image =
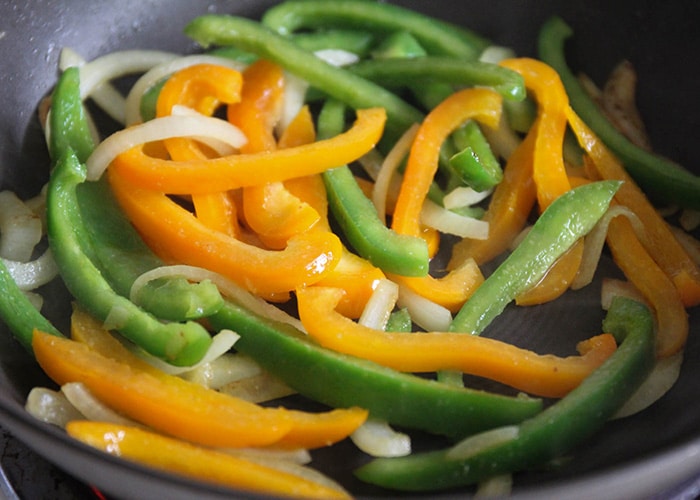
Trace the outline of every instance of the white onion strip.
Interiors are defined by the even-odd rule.
[[[121,415],[96,398],[84,384],[80,382],[72,382],[61,385],[61,392],[66,398],[82,415],[89,420],[106,422],[130,426],[143,427],[134,421]]]
[[[381,165],[374,184],[372,192],[372,201],[379,217],[381,221],[386,221],[386,210],[388,197],[395,174],[404,157],[408,154],[419,128],[419,124],[413,124],[402,136],[387,155]]]
[[[459,215],[438,205],[430,200],[426,199],[423,204],[420,216],[422,223],[443,233],[451,234],[465,238],[484,240],[488,238],[489,232],[489,222],[471,217]]]
[[[286,323],[305,333],[304,327],[299,320],[259,297],[252,294],[231,280],[215,272],[199,267],[183,265],[175,265],[156,268],[140,276],[133,283],[130,296],[135,296],[139,289],[151,280],[169,276],[181,276],[193,282],[208,280],[215,284],[223,295],[232,299],[253,312],[278,322]]]
[[[482,451],[503,443],[516,439],[519,434],[519,427],[515,425],[499,427],[470,436],[459,442],[449,449],[446,453],[446,458],[452,460],[462,460],[470,457]]]
[[[201,115],[193,116],[187,116],[168,116],[156,119],[116,132],[99,144],[87,160],[87,179],[91,181],[98,180],[112,161],[121,153],[141,144],[176,137],[189,137],[205,142],[207,138],[216,140],[237,149],[246,143],[246,138],[239,129],[225,120]]]
[[[63,393],[46,388],[40,387],[34,387],[28,395],[25,404],[26,411],[35,418],[41,421],[61,427],[65,427],[68,422],[85,418],[67,399]]]
[[[446,308],[428,299],[423,297],[404,286],[400,286],[399,294],[399,298],[397,302],[398,306],[407,309],[411,317],[412,321],[426,331],[447,331],[452,320],[451,312]]]
[[[30,259],[36,245],[42,239],[42,223],[40,218],[13,192],[5,190],[0,192],[0,257],[10,260],[25,262]]]
[[[53,280],[58,274],[58,269],[50,249],[47,249],[41,256],[34,260],[27,262],[20,262],[2,259],[11,276],[21,290],[26,291],[33,290]]]
[[[350,436],[354,444],[362,451],[373,457],[395,457],[406,456],[411,453],[411,439],[408,435],[396,431],[385,421],[372,418],[369,418],[356,430]]]
[[[445,195],[443,199],[443,206],[447,209],[453,209],[475,205],[490,196],[492,190],[487,190],[479,192],[470,187],[462,186],[454,189]]]
[[[371,296],[366,304],[358,321],[360,325],[379,330],[384,330],[398,299],[399,293],[399,285],[392,281],[387,279],[381,279],[378,282]]]
[[[202,364],[194,369],[182,374],[182,378],[205,387],[216,390],[231,382],[259,375],[262,371],[260,365],[253,359],[239,353],[232,353],[228,352],[217,358],[207,363]]]
[[[127,127],[143,121],[140,111],[140,105],[143,95],[152,87],[165,78],[176,72],[189,67],[200,64],[209,64],[223,66],[240,71],[246,68],[243,63],[231,59],[209,55],[192,55],[188,56],[183,56],[160,64],[153,67],[141,76],[131,88],[126,98],[125,109],[125,120]]]

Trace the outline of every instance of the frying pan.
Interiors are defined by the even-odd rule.
[[[700,37],[695,25],[700,16],[699,4],[691,0],[670,2],[581,0],[577,1],[512,0],[418,1],[395,2],[474,29],[498,43],[515,48],[519,55],[535,55],[536,32],[549,14],[560,14],[574,29],[575,37],[566,48],[571,65],[601,83],[615,64],[624,58],[631,60],[639,74],[638,103],[656,150],[699,173],[697,142],[700,114],[695,58],[700,51]],[[246,0],[230,1],[102,0],[31,0],[0,3],[0,188],[15,190],[22,198],[36,194],[47,179],[47,154],[36,116],[36,106],[56,81],[58,56],[62,47],[72,47],[88,60],[116,49],[147,48],[186,52],[198,50],[181,32],[188,20],[202,13],[233,13],[257,18],[273,2]],[[613,422],[578,448],[559,466],[515,474],[515,498],[603,498],[668,497],[700,474],[700,405],[697,400],[700,381],[700,311],[690,310],[691,330],[680,380],[666,396],[650,408],[633,417]],[[95,485],[109,495],[121,498],[184,498],[217,499],[248,495],[149,470],[95,451],[68,438],[62,431],[34,420],[23,409],[25,397],[34,385],[52,385],[29,355],[14,341],[4,325],[0,325],[0,424],[40,456],[81,480]],[[558,352],[580,339],[600,331],[599,280],[598,282],[553,304],[504,314],[496,326],[501,337],[544,352]],[[393,495],[355,482],[351,470],[367,459],[346,443],[314,454],[314,465],[335,477],[359,497],[384,497]],[[44,313],[66,332],[70,298],[58,280],[42,289],[47,298]],[[608,273],[616,273],[609,260],[602,262]]]

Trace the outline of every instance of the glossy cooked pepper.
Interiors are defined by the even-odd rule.
[[[337,353],[321,347],[295,328],[261,317],[232,302],[228,303],[209,320],[216,329],[231,328],[241,335],[235,346],[237,350],[253,358],[264,368],[301,394],[332,407],[357,406],[368,409],[371,415],[394,424],[454,438],[460,438],[487,428],[519,422],[541,411],[542,400],[523,397],[511,397],[447,385],[395,371],[367,361]]]
[[[459,311],[450,326],[449,331],[477,334],[481,333],[515,296],[523,292],[539,281],[553,263],[569,248],[584,235],[588,233],[604,213],[621,184],[619,181],[601,181],[580,186],[563,194],[553,202],[542,214],[524,239],[506,259],[481,285]]]
[[[573,108],[590,127],[621,160],[631,176],[648,192],[668,202],[700,210],[700,177],[684,169],[675,163],[658,155],[650,153],[636,146],[612,125],[585,91],[567,64],[564,53],[564,43],[574,32],[560,17],[553,17],[543,25],[539,36],[538,47],[539,57],[554,68],[559,74],[568,94]]]
[[[376,459],[354,471],[361,480],[385,487],[407,491],[416,491],[442,489],[473,484],[491,477],[533,467],[566,453],[598,430],[632,394],[650,372],[654,363],[654,332],[653,317],[647,307],[630,299],[618,297],[613,302],[603,323],[603,330],[612,333],[620,343],[616,352],[578,387],[562,399],[536,416],[521,423],[510,437],[499,442],[468,451],[462,457],[457,453],[451,456],[449,449],[411,455],[407,457]]]

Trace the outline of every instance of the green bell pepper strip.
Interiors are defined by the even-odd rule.
[[[198,323],[163,323],[114,291],[90,259],[91,250],[83,250],[90,238],[81,215],[76,189],[85,179],[86,169],[69,147],[56,163],[49,180],[47,196],[47,224],[49,244],[65,284],[80,304],[93,315],[151,354],[175,365],[188,366],[197,363],[206,352],[211,342],[210,334]]]
[[[376,38],[372,34],[365,31],[355,30],[329,29],[327,30],[320,30],[313,32],[295,34],[291,37],[294,42],[305,50],[313,52],[326,49],[342,49],[353,53],[361,57],[367,56]]]
[[[376,32],[391,33],[399,31],[409,31],[429,53],[459,58],[464,60],[477,59],[489,43],[486,39],[464,28],[389,3],[346,0],[329,2],[324,0],[286,1],[267,10],[261,22],[281,35],[288,35],[303,28],[331,27],[344,28],[356,28]]]
[[[456,146],[461,150],[450,158],[450,165],[461,177],[464,183],[477,191],[486,191],[496,186],[503,179],[503,172],[500,164],[493,153],[477,122],[471,120],[453,133],[453,140]]]
[[[465,61],[453,58],[430,56],[423,57],[365,60],[347,67],[348,71],[363,78],[387,87],[406,86],[408,82],[421,81],[420,85],[411,84],[411,89],[420,88],[427,83],[447,83],[456,85],[485,86],[492,88],[506,99],[514,101],[521,101],[527,96],[522,76],[514,71],[498,65],[476,61]]]
[[[414,36],[408,31],[402,30],[390,34],[382,40],[380,44],[371,51],[371,58],[376,59],[407,58],[423,57],[427,55],[426,51]]]
[[[76,188],[81,214],[90,239],[83,241],[83,249],[94,264],[98,265],[103,276],[118,294],[128,298],[133,283],[140,275],[154,268],[164,265],[145,244],[120,210],[105,180],[94,183],[82,183]],[[137,304],[162,319],[179,321],[201,317],[212,313],[224,302],[213,283],[192,284],[180,276],[157,280],[146,284],[134,299]],[[87,159],[93,149],[79,92],[79,76],[76,68],[72,68],[62,74],[52,94],[52,105],[50,117],[51,135],[51,155],[55,161],[69,148],[80,146],[82,158]]]
[[[32,353],[32,336],[35,328],[57,336],[64,336],[53,325],[50,321],[37,310],[17,285],[4,263],[0,258],[0,293],[3,297],[0,301],[0,318],[9,328],[13,335],[28,352]]]
[[[278,323],[254,313],[232,302],[227,302],[221,310],[209,318],[213,329],[234,329],[240,336],[235,349],[254,359],[265,369],[304,396],[332,407],[348,407],[357,406],[368,409],[370,414],[393,424],[458,439],[487,428],[519,422],[540,412],[543,404],[539,399],[519,396],[511,397],[465,388],[448,387],[435,381],[395,371],[370,362],[325,349],[298,330],[287,324]]]
[[[271,61],[301,78],[311,82],[315,88],[355,109],[382,107],[386,109],[387,115],[386,133],[392,137],[397,138],[412,125],[421,121],[424,117],[421,112],[394,94],[380,86],[351,73],[344,69],[335,67],[323,61],[311,53],[296,45],[291,39],[281,36],[259,23],[245,18],[222,15],[205,15],[194,19],[185,28],[185,33],[205,48],[211,45],[232,45]],[[328,5],[336,6],[335,2]]]
[[[573,449],[602,427],[605,423],[632,394],[650,372],[654,364],[654,334],[653,317],[646,306],[627,298],[616,297],[612,304],[603,323],[604,331],[612,333],[621,344],[611,357],[569,394],[536,416],[521,423],[515,437],[477,450],[463,458],[450,458],[449,449],[411,455],[406,457],[376,459],[356,470],[355,474],[363,481],[388,488],[411,491],[434,490],[474,484],[493,476],[509,473],[543,464]]]
[[[462,307],[453,320],[449,328],[450,331],[480,334],[503,309],[518,295],[537,283],[546,273],[553,263],[571,247],[579,239],[589,232],[606,211],[621,182],[617,181],[599,181],[583,185],[566,192],[554,200],[548,208],[543,212],[525,238],[482,284]]]
[[[429,271],[429,254],[427,245],[424,239],[400,234],[387,227],[379,218],[372,202],[367,197],[357,183],[350,169],[346,164],[321,173],[327,192],[330,209],[348,241],[359,254],[384,271],[407,276],[426,276]],[[344,127],[345,107],[340,101],[328,100],[322,108],[318,121],[318,139],[328,138],[342,132]]]
[[[541,29],[538,44],[539,57],[558,72],[566,90],[572,107],[576,112],[621,160],[629,173],[642,188],[651,195],[667,202],[698,210],[700,206],[700,176],[694,174],[672,161],[644,150],[636,146],[614,127],[586,92],[576,77],[567,65],[564,52],[565,41],[573,34],[572,30],[560,17],[553,17],[546,22]]]

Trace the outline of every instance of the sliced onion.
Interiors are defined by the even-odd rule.
[[[47,249],[41,256],[34,260],[27,262],[20,262],[2,259],[10,274],[20,289],[26,291],[35,289],[53,280],[58,274],[58,269],[50,249]]]
[[[516,57],[516,53],[512,48],[503,46],[494,45],[490,45],[483,51],[479,58],[479,61],[489,63],[496,64],[506,59]]]
[[[511,251],[515,250],[515,249],[524,239],[527,235],[532,229],[532,225],[528,225],[523,228],[515,237],[507,248]]]
[[[257,404],[274,400],[297,393],[280,379],[265,371],[257,375],[233,381],[226,384],[219,388],[220,392]]]
[[[504,474],[489,478],[480,482],[474,495],[474,498],[508,498],[512,493],[513,479],[511,474]]]
[[[381,279],[378,282],[370,298],[365,306],[357,323],[378,330],[384,330],[398,299],[399,293],[399,285],[392,281],[387,279]]]
[[[334,66],[339,67],[350,65],[359,61],[359,56],[352,52],[340,49],[322,49],[314,52],[314,55],[325,62]]]
[[[241,354],[226,353],[214,359],[182,374],[181,377],[187,380],[212,389],[217,390],[230,382],[258,375],[263,371],[258,363],[251,358]]]
[[[64,394],[47,388],[39,387],[35,387],[30,391],[25,404],[25,408],[29,414],[41,421],[61,427],[65,427],[68,422],[85,418],[67,399]]]
[[[639,412],[650,406],[663,396],[673,387],[679,376],[683,358],[683,350],[673,355],[656,361],[654,368],[648,377],[629,399],[616,413],[612,418],[615,419],[626,417]]]
[[[419,128],[419,124],[414,124],[404,133],[384,159],[376,176],[372,192],[372,200],[380,220],[385,221],[387,202],[392,185],[396,177],[395,175],[402,161],[409,153],[412,144]],[[399,184],[398,179],[396,189],[398,192]]]
[[[42,237],[42,224],[41,219],[21,201],[13,191],[0,191],[0,257],[13,261],[26,262],[31,258],[35,247]]]
[[[246,143],[246,138],[240,130],[229,122],[216,118],[200,115],[195,116],[168,116],[154,119],[144,123],[116,132],[97,146],[86,162],[87,170],[87,179],[91,181],[99,179],[110,163],[120,154],[136,146],[150,142],[176,137],[189,137],[203,141],[214,139],[237,149]]]
[[[601,287],[601,305],[602,309],[607,311],[612,303],[612,299],[616,296],[623,296],[646,304],[647,302],[645,298],[637,288],[631,282],[610,278],[604,278]]]
[[[36,310],[41,311],[43,306],[44,300],[43,296],[38,293],[27,291],[23,291],[24,296],[25,296]]]
[[[276,126],[276,131],[279,137],[283,132],[299,113],[305,103],[306,93],[308,89],[309,85],[307,81],[289,72],[285,72],[284,77],[284,90],[283,107],[280,119]]]
[[[130,126],[143,121],[140,112],[140,104],[144,93],[163,79],[178,71],[188,67],[200,64],[210,64],[223,66],[240,71],[245,70],[245,65],[237,61],[231,59],[210,55],[192,55],[188,56],[184,56],[156,65],[141,76],[132,87],[127,96],[125,107],[125,116],[126,124]]]
[[[404,286],[400,286],[398,303],[399,307],[405,308],[409,311],[412,321],[426,331],[447,331],[452,320],[452,314],[448,309],[428,299],[423,297]]]
[[[479,192],[470,187],[462,186],[454,189],[445,195],[443,199],[443,204],[446,209],[452,209],[471,206],[476,204],[484,200],[491,194],[492,190],[487,190]]]
[[[507,160],[511,155],[519,146],[522,141],[521,137],[511,128],[507,121],[506,114],[503,112],[497,128],[493,129],[489,127],[483,127],[482,132],[490,145],[493,152],[496,156],[503,158]]]
[[[386,421],[370,418],[356,430],[350,436],[354,444],[362,451],[373,457],[395,457],[406,456],[411,453],[411,438],[407,435],[392,429]]]
[[[674,226],[670,226],[672,231],[681,245],[698,266],[700,266],[700,242],[694,237],[683,230]]]
[[[298,449],[280,449],[273,447],[267,447],[263,448],[227,448],[225,449],[219,448],[219,450],[235,456],[248,459],[252,461],[268,461],[294,463],[294,464],[303,465],[310,463],[312,459],[310,452],[306,449],[302,448]]]
[[[133,283],[130,296],[134,296],[135,292],[151,280],[171,276],[180,276],[194,282],[208,280],[215,284],[223,295],[230,298],[255,313],[273,320],[291,325],[304,333],[306,331],[299,320],[259,297],[252,294],[231,280],[218,273],[205,269],[193,266],[181,265],[159,267],[143,274]]]
[[[489,222],[471,217],[460,215],[444,208],[429,200],[424,201],[420,216],[422,223],[443,233],[450,234],[466,238],[481,240],[487,239],[489,234]]]
[[[682,228],[688,231],[692,231],[700,227],[700,210],[683,209],[679,217],[679,222]]]
[[[446,454],[446,458],[453,460],[463,460],[479,453],[482,451],[515,439],[519,436],[519,427],[515,425],[511,425],[497,428],[482,432],[466,438],[449,449]]]
[[[89,420],[106,422],[139,427],[141,426],[134,421],[121,415],[97,399],[83,383],[79,382],[72,382],[61,385],[61,392],[65,397],[83,416]]]

